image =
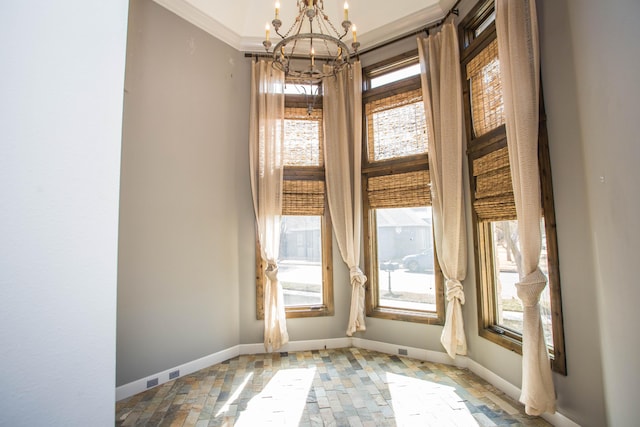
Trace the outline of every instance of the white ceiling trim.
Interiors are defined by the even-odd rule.
[[[421,10],[409,16],[389,23],[361,35],[358,35],[358,39],[361,43],[360,50],[365,50],[383,43],[419,30],[441,19],[447,12],[438,5],[435,5]]]
[[[242,46],[241,37],[235,32],[191,4],[185,0],[154,0],[154,1],[180,17],[238,50],[242,50]]]
[[[240,51],[249,52],[263,52],[262,39],[254,37],[243,37],[212,17],[196,7],[187,0],[154,0],[155,2],[201,29]],[[452,3],[456,0],[441,0],[434,5],[415,12],[408,16],[401,18],[358,35],[358,40],[361,44],[360,50],[364,50],[415,31],[441,19],[449,9],[442,8],[441,3]]]

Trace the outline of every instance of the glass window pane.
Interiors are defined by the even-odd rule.
[[[496,276],[496,292],[497,324],[521,334],[523,330],[523,308],[521,300],[517,296],[516,284],[519,280],[520,251],[519,246],[517,221],[492,222],[495,270]],[[550,289],[547,285],[542,293],[540,302],[544,334],[547,346],[553,348],[552,323],[550,301]],[[548,278],[548,270],[546,244],[546,236],[544,232],[544,224],[542,221],[542,247],[539,267]]]
[[[283,288],[285,307],[316,305],[323,304],[322,286],[323,282],[322,271],[322,249],[321,216],[282,216],[281,227],[279,269],[278,277]]]
[[[319,85],[303,84],[299,84],[290,82],[286,82],[284,89],[284,93],[294,95],[305,95],[316,96],[320,94]]]
[[[371,78],[370,83],[371,89],[414,76],[419,74],[421,70],[419,62],[410,66],[393,71],[376,77]]]
[[[376,219],[379,301],[379,306],[402,309],[420,310],[432,312],[436,312],[436,303],[433,237],[431,223],[431,207],[420,207],[416,208],[392,208],[375,210]]]
[[[474,32],[474,36],[477,37],[489,27],[491,23],[495,22],[495,18],[496,14],[495,10],[491,12],[491,13],[478,27]]]

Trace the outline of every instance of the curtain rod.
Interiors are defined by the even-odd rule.
[[[353,54],[351,56],[353,57],[374,51],[410,37],[414,37],[421,33],[425,32],[428,34],[430,30],[441,26],[445,22],[447,18],[453,14],[457,16],[459,15],[459,11],[457,7],[462,0],[457,0],[444,16],[436,22],[425,27],[421,28],[387,41],[380,44]],[[244,57],[249,58],[272,57],[272,54],[266,53],[259,53],[245,52]]]
[[[260,58],[264,57],[267,58],[272,58],[273,56],[272,54],[266,53],[259,53],[245,52],[244,55],[245,58]]]
[[[368,53],[405,39],[416,36],[421,33],[425,32],[428,34],[429,30],[439,27],[444,23],[449,16],[453,14],[457,16],[459,15],[459,11],[457,7],[462,0],[457,0],[454,4],[443,17],[436,22],[425,27],[421,28],[387,41],[380,44],[367,49],[365,49],[357,53],[360,55]]]
[[[273,58],[273,54],[272,53],[264,52],[244,52],[244,57],[247,58]],[[300,55],[294,55],[289,57],[290,58],[295,60],[296,59],[308,59],[308,56]],[[331,59],[324,56],[316,55],[315,58],[320,61],[327,59]]]

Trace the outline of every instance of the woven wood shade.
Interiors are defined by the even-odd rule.
[[[494,151],[484,156],[474,160],[472,166],[475,185],[475,197],[474,208],[478,217],[482,221],[491,221],[516,220],[516,213],[507,146],[504,148]]]
[[[367,191],[368,201],[370,208],[385,208],[408,207],[431,206],[430,180],[429,171],[425,170],[397,174],[369,177],[367,180]]]
[[[325,185],[323,181],[307,180],[283,180],[283,198],[282,215],[324,215]]]
[[[428,145],[426,123],[421,88],[366,103],[365,109],[368,145],[368,158],[370,162],[378,161],[413,155],[426,153]]]
[[[322,109],[313,109],[310,115],[306,108],[299,108],[287,107],[285,110],[284,133],[284,166],[323,166],[323,157],[322,144],[323,138]]]
[[[467,79],[471,81],[471,102],[473,130],[476,137],[478,137],[493,129],[497,128],[505,123],[504,112],[503,95],[500,77],[500,67],[498,55],[497,38],[485,48],[467,64],[466,69]]]

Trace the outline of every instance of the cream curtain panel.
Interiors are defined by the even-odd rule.
[[[520,282],[516,284],[518,296],[522,300],[524,308],[523,349],[523,373],[521,401],[525,406],[526,414],[537,415],[555,412],[555,394],[549,359],[543,333],[539,302],[541,293],[546,285],[547,279],[538,267],[541,249],[541,198],[538,159],[539,93],[539,52],[535,0],[496,0],[496,24],[501,76],[504,98],[507,139],[518,225],[521,254]]]
[[[452,22],[444,24],[437,34],[424,38],[418,38],[418,44],[421,67],[422,90],[429,137],[428,155],[430,172],[433,221],[437,255],[446,281],[446,293],[448,301],[445,324],[441,337],[441,342],[450,357],[455,358],[456,354],[465,355],[467,351],[461,306],[465,301],[462,282],[466,275],[466,236],[463,191],[463,160],[465,156],[462,137],[463,128],[461,84],[457,32]]]
[[[328,203],[333,224],[333,228],[342,258],[349,268],[352,291],[350,315],[346,334],[351,337],[355,331],[365,331],[365,284],[367,279],[359,267],[361,247],[361,230],[362,204],[360,195],[361,183],[362,85],[362,73],[360,61],[356,61],[352,67],[324,80],[323,95],[325,172]]]
[[[264,344],[267,352],[275,351],[288,342],[284,301],[282,288],[278,280],[278,268],[277,261],[279,254],[280,228],[282,207],[283,175],[284,81],[284,74],[272,67],[270,62],[262,60],[252,64],[250,131],[250,162],[251,184],[261,255],[266,264],[264,291]]]

